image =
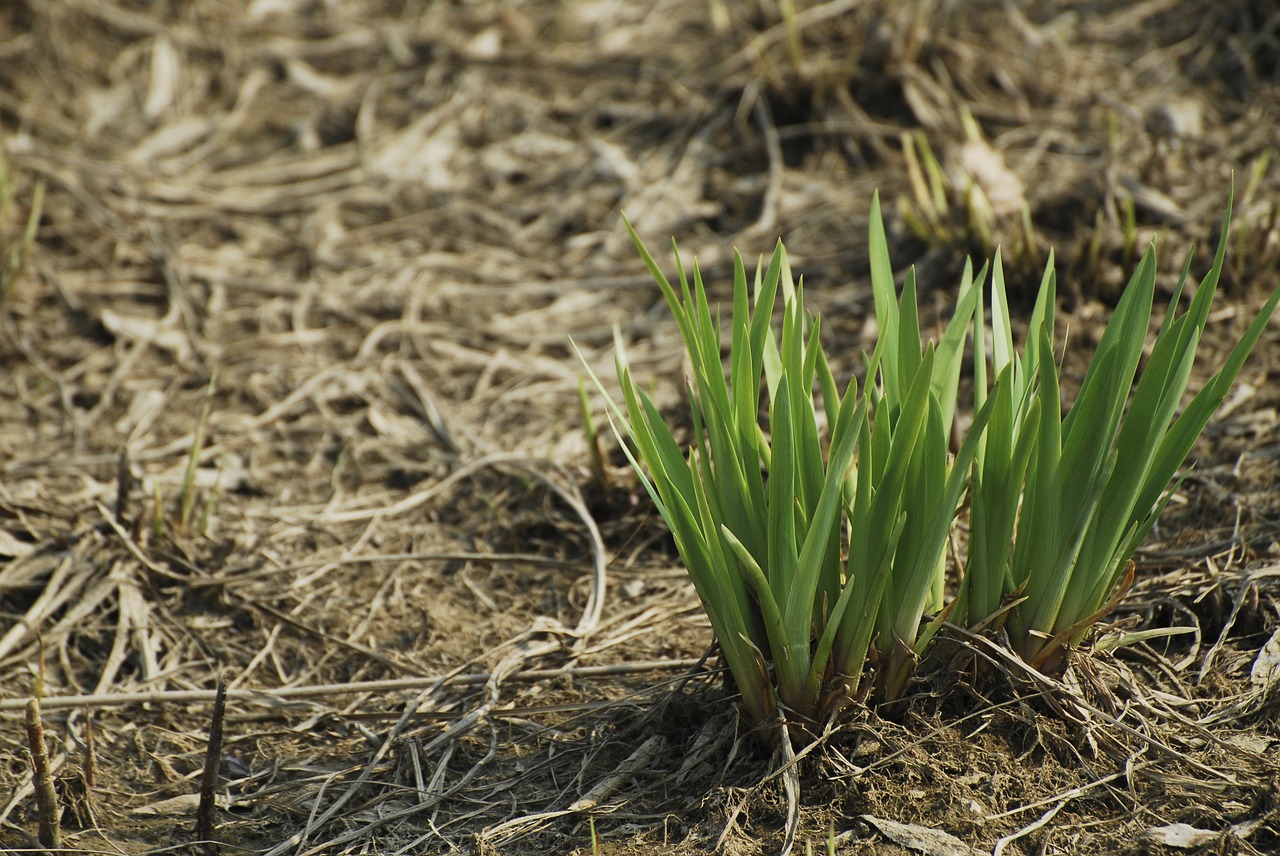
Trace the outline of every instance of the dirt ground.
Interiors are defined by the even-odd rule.
[[[0,134],[5,164],[0,244],[7,265],[41,184],[44,204],[34,240],[0,296],[0,847],[36,848],[36,812],[21,711],[42,680],[45,728],[64,808],[64,845],[80,852],[147,853],[189,846],[218,676],[229,682],[216,830],[226,853],[749,854],[794,849],[876,854],[1280,853],[1280,322],[1274,322],[1194,455],[1197,463],[1139,557],[1138,583],[1097,639],[1136,629],[1187,627],[1187,634],[1081,653],[1061,681],[1029,677],[987,643],[950,631],[960,647],[996,665],[976,679],[958,662],[925,662],[904,703],[853,713],[798,761],[802,788],[794,810],[777,763],[745,733],[671,540],[607,436],[605,484],[593,476],[579,408],[580,357],[611,378],[615,327],[636,370],[674,420],[681,415],[679,334],[625,234],[622,211],[656,252],[675,236],[723,297],[731,247],[752,258],[783,238],[846,371],[872,342],[865,234],[872,191],[882,193],[896,266],[916,265],[928,313],[947,306],[964,259],[1002,247],[1016,303],[1028,304],[1051,247],[1057,252],[1069,388],[1141,248],[1156,239],[1165,294],[1188,252],[1203,275],[1235,175],[1232,255],[1196,377],[1212,371],[1280,275],[1280,5],[1272,0],[999,3],[738,0],[8,0],[0,5]]]

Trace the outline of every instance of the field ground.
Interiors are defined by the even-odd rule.
[[[610,378],[615,326],[638,373],[674,420],[682,411],[678,331],[625,235],[623,210],[655,251],[675,236],[723,296],[732,246],[752,258],[783,237],[846,373],[873,340],[864,235],[873,189],[884,199],[896,265],[916,265],[929,318],[947,307],[964,258],[1002,246],[1017,310],[1025,311],[1050,248],[1057,250],[1069,387],[1142,246],[1158,240],[1163,294],[1194,245],[1194,274],[1205,272],[1235,173],[1232,253],[1197,377],[1216,365],[1279,277],[1280,6],[1274,0],[978,3],[831,0],[787,2],[299,0],[10,0],[0,6],[0,129],[11,197],[0,206],[0,243],[7,261],[41,181],[44,213],[22,268],[0,295],[0,846],[35,847],[36,819],[21,711],[42,673],[47,734],[65,807],[65,844],[80,852],[153,853],[188,844],[218,675],[229,676],[218,833],[228,852],[544,854],[778,853],[790,811],[776,763],[745,734],[709,646],[710,633],[664,529],[606,437],[607,484],[593,480],[578,411],[579,356]],[[1273,324],[1195,453],[1197,463],[1142,552],[1135,589],[1101,632],[1180,626],[1191,633],[1078,657],[1061,682],[1034,679],[972,640],[998,666],[977,677],[926,661],[905,703],[854,713],[800,761],[797,852],[1046,854],[1280,853],[1280,389],[1280,324]],[[943,167],[936,197],[913,186],[907,153],[926,163],[925,145]],[[964,204],[972,180],[995,209],[987,234]]]

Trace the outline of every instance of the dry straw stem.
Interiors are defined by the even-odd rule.
[[[26,727],[38,815],[38,838],[44,848],[61,848],[60,816],[61,808],[54,786],[50,761],[44,735],[40,701],[33,697],[26,704]]]
[[[469,673],[458,672],[444,675],[370,681],[351,681],[335,684],[308,685],[254,690],[228,690],[228,701],[236,704],[276,707],[295,699],[301,700],[347,694],[383,693],[420,689],[448,684],[471,686],[484,685],[493,679],[491,672]],[[165,705],[210,703],[216,700],[218,690],[187,690],[183,691],[115,692],[86,695],[51,696],[44,700],[45,708],[95,708],[130,705]],[[586,678],[628,675],[659,671],[689,669],[697,666],[702,661],[695,659],[675,659],[632,662],[597,666],[581,666],[552,669],[531,669],[509,676],[508,680],[540,681],[557,678]],[[28,702],[17,700],[1,700],[0,712],[26,708]]]
[[[217,808],[216,801],[222,756],[227,692],[231,674],[228,669],[219,676],[210,718],[210,725],[200,786],[195,833],[196,840],[207,856],[214,856],[219,850],[217,839]]]

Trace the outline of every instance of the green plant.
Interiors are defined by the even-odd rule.
[[[1230,201],[1212,266],[1182,314],[1177,307],[1191,270],[1188,258],[1141,372],[1154,301],[1156,270],[1155,247],[1147,248],[1103,333],[1072,407],[1062,416],[1058,372],[1054,359],[1054,271],[1051,257],[1031,319],[1023,354],[1016,354],[998,254],[991,283],[991,366],[996,375],[1012,375],[1012,396],[995,408],[976,458],[971,493],[970,549],[956,608],[957,620],[970,624],[1003,623],[1020,654],[1035,666],[1051,666],[1115,605],[1133,579],[1131,557],[1172,495],[1171,482],[1197,439],[1224,398],[1277,306],[1280,290],[1274,292],[1221,366],[1179,413],[1224,264],[1231,214]],[[975,407],[981,407],[987,394],[985,335],[975,335]]]
[[[838,574],[841,494],[852,462],[854,444],[865,425],[867,407],[852,388],[841,397],[828,370],[822,371],[825,411],[832,425],[827,459],[818,438],[818,410],[812,391],[821,355],[815,325],[806,341],[801,293],[794,287],[782,245],[776,248],[766,272],[757,269],[752,305],[742,260],[736,254],[730,377],[727,383],[721,365],[721,332],[711,314],[696,263],[692,290],[681,266],[678,294],[638,239],[636,244],[674,312],[692,362],[694,378],[689,388],[695,437],[687,458],[647,394],[633,382],[629,368],[620,360],[617,366],[627,413],[617,412],[640,456],[632,461],[673,534],[752,719],[761,724],[775,719],[778,696],[791,709],[815,714],[825,662],[815,665],[812,647],[814,609],[822,579]],[[766,379],[772,439],[758,422],[762,376]],[[784,302],[781,343],[769,325],[781,283]],[[777,693],[768,674],[770,661],[774,664]]]
[[[990,330],[981,296],[987,272],[965,268],[952,317],[937,342],[922,346],[913,271],[896,290],[877,196],[873,199],[869,237],[872,286],[880,335],[872,354],[863,356],[867,385],[850,380],[842,393],[822,347],[818,320],[808,315],[781,242],[751,282],[736,253],[726,377],[721,322],[712,313],[696,261],[689,278],[676,251],[678,287],[671,284],[635,233],[631,236],[675,317],[689,355],[692,434],[686,451],[631,373],[619,342],[616,368],[625,403],[608,402],[611,422],[643,483],[669,526],[751,718],[773,739],[780,712],[792,723],[812,721],[860,695],[865,666],[872,662],[879,699],[902,694],[918,659],[948,615],[968,625],[1004,624],[1020,654],[1037,666],[1059,657],[1113,606],[1133,569],[1128,560],[1169,498],[1169,482],[1228,389],[1280,299],[1277,290],[1222,368],[1177,415],[1222,265],[1226,230],[1212,269],[1181,316],[1174,296],[1136,389],[1133,384],[1146,342],[1154,294],[1155,252],[1149,249],[1109,322],[1072,409],[1062,416],[1054,334],[1055,279],[1050,258],[1022,354],[1016,354],[999,252],[992,267]],[[970,550],[956,598],[944,603],[946,547],[966,492],[970,494]],[[950,455],[965,340],[974,329],[974,417],[954,455]]]
[[[942,613],[946,549],[951,525],[967,481],[969,465],[992,407],[981,406],[954,460],[949,460],[964,342],[981,294],[968,265],[964,270],[953,315],[936,347],[931,343],[921,352],[914,271],[909,271],[898,299],[877,196],[873,198],[869,237],[872,285],[880,337],[867,365],[866,377],[877,380],[865,391],[873,409],[875,428],[857,450],[857,479],[848,506],[850,537],[848,579],[856,583],[883,575],[883,592],[873,588],[863,601],[876,608],[874,626],[869,620],[848,622],[838,635],[835,661],[844,676],[853,676],[855,689],[864,656],[871,655],[879,664],[877,676],[881,698],[896,698],[904,689],[917,659],[941,623],[933,621],[918,635],[922,612]],[[878,557],[882,567],[875,567],[868,557]]]
[[[971,280],[939,344],[921,347],[913,276],[897,299],[876,198],[871,222],[872,274],[882,335],[866,366],[876,388],[860,394],[853,379],[841,393],[820,342],[818,321],[805,313],[802,286],[795,283],[781,242],[749,287],[742,259],[736,255],[728,379],[723,371],[721,326],[712,315],[696,262],[691,283],[680,265],[679,289],[671,285],[633,231],[632,237],[674,314],[690,357],[693,439],[687,456],[649,397],[634,381],[620,349],[617,367],[626,409],[610,401],[612,422],[636,447],[632,462],[671,531],[753,721],[775,722],[780,704],[791,720],[810,720],[856,695],[867,658],[886,662],[881,689],[886,696],[898,693],[931,631],[917,639],[921,610],[941,606],[943,559],[949,530],[988,409],[984,407],[954,462],[947,455],[965,334],[978,299]],[[779,328],[771,323],[779,297],[783,306]],[[760,421],[762,387],[769,432]]]

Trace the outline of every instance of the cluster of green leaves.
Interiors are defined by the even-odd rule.
[[[1152,315],[1155,252],[1146,254],[1102,338],[1073,408],[1062,417],[1054,349],[1054,275],[1050,259],[1024,351],[1016,354],[999,257],[991,271],[989,330],[982,293],[987,271],[964,270],[953,315],[938,341],[921,346],[914,272],[896,289],[877,197],[873,200],[869,244],[879,340],[865,360],[865,388],[851,378],[842,392],[821,345],[819,320],[807,314],[781,242],[751,281],[736,254],[726,376],[722,324],[712,311],[696,261],[688,277],[676,251],[679,284],[672,285],[632,230],[632,238],[676,318],[691,364],[692,441],[683,447],[632,375],[619,346],[617,369],[625,403],[608,403],[633,465],[673,534],[750,715],[758,723],[814,720],[860,694],[868,660],[876,666],[874,688],[882,699],[900,696],[919,658],[946,617],[973,626],[1001,624],[1023,656],[1039,664],[1072,645],[1109,609],[1130,557],[1168,500],[1170,481],[1240,369],[1280,297],[1275,293],[1223,366],[1179,415],[1178,411],[1222,265],[1226,230],[1212,269],[1182,316],[1171,301],[1141,380],[1133,387]],[[955,598],[945,603],[945,561],[952,528],[966,495],[970,506],[970,550]],[[966,342],[973,335],[974,416],[953,455],[958,389]]]
[[[856,443],[866,430],[868,402],[857,394],[856,381],[841,395],[819,343],[817,322],[805,337],[802,293],[795,287],[780,243],[766,270],[757,269],[751,301],[742,259],[736,255],[729,378],[722,372],[720,324],[712,315],[696,262],[692,290],[682,266],[678,293],[637,239],[638,247],[676,316],[694,370],[690,386],[695,438],[687,457],[647,394],[635,384],[624,361],[618,367],[627,413],[616,411],[645,467],[632,460],[672,532],[751,716],[760,723],[773,720],[779,696],[789,708],[816,713],[829,655],[841,612],[848,610],[854,587],[839,586],[842,503]],[[767,436],[758,420],[762,380],[765,384],[771,436]],[[780,287],[784,303],[780,333],[770,322]],[[820,442],[819,415],[827,419],[829,443]],[[813,391],[817,379],[824,405],[820,413]]]
[[[955,609],[956,620],[973,626],[985,622],[1005,626],[1020,654],[1035,666],[1053,664],[1117,603],[1133,579],[1131,557],[1171,498],[1178,469],[1227,393],[1276,308],[1280,290],[1272,294],[1222,365],[1179,413],[1223,267],[1231,212],[1230,203],[1213,263],[1182,314],[1177,308],[1191,271],[1188,258],[1139,376],[1152,319],[1156,277],[1156,250],[1147,249],[1122,295],[1090,361],[1073,406],[1061,416],[1058,368],[1054,361],[1054,271],[1051,257],[1030,322],[1023,354],[1016,355],[998,252],[991,287],[991,365],[994,373],[1011,377],[1012,397],[993,411],[972,472],[969,554]],[[983,405],[987,392],[985,335],[975,337],[975,406]]]

